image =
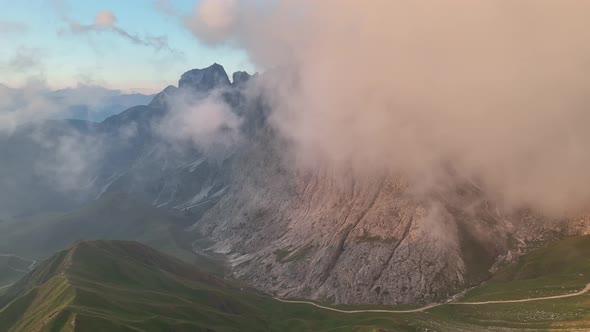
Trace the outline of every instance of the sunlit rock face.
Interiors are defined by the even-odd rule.
[[[293,160],[284,157],[284,146],[271,130],[260,130],[249,146],[240,151],[233,161],[228,193],[189,230],[197,237],[204,236],[216,242],[209,250],[226,255],[235,276],[263,290],[290,297],[301,297],[347,304],[392,304],[425,303],[444,300],[465,289],[484,281],[501,266],[514,260],[528,249],[528,243],[555,239],[565,230],[570,228],[566,222],[538,217],[529,211],[502,212],[477,186],[459,178],[454,184],[435,192],[417,195],[408,180],[393,174],[377,174],[361,177],[341,173],[327,167],[304,171],[293,167]]]

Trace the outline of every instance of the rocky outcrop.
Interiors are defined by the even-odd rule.
[[[249,81],[252,76],[246,72],[244,71],[240,71],[233,73],[232,77],[233,83],[233,85],[242,85]]]
[[[466,288],[484,281],[504,265],[514,261],[535,244],[567,235],[588,232],[588,219],[578,218],[567,221],[542,218],[529,211],[503,211],[488,198],[484,190],[459,176],[446,187],[424,194],[416,195],[412,183],[400,175],[390,173],[363,175],[336,170],[326,165],[319,165],[313,169],[298,168],[289,148],[267,123],[269,108],[263,97],[244,92],[244,85],[255,79],[265,79],[243,73],[234,73],[232,85],[222,66],[216,64],[208,68],[192,70],[182,75],[178,88],[169,87],[156,96],[150,105],[132,108],[99,124],[85,125],[67,124],[76,129],[77,137],[100,137],[101,157],[88,180],[90,189],[83,188],[85,197],[95,198],[108,191],[123,192],[143,198],[158,207],[181,211],[193,217],[194,223],[187,231],[195,240],[194,250],[209,250],[225,255],[235,276],[262,290],[290,297],[301,297],[350,304],[388,304],[423,303],[442,300]],[[241,140],[233,153],[221,160],[212,161],[189,142],[167,142],[153,127],[172,110],[166,101],[180,92],[201,97],[214,89],[240,119]],[[32,170],[19,169],[38,154],[39,147],[23,137],[14,136],[0,144],[0,151],[15,161],[14,167],[7,167],[13,177],[32,180]],[[49,139],[59,141],[63,135],[62,130],[53,129]],[[55,196],[51,190],[43,187],[39,191],[44,198]],[[207,248],[199,247],[203,236],[213,244]]]
[[[458,179],[455,186],[427,195],[412,195],[412,185],[399,176],[384,174],[361,177],[338,173],[327,168],[307,172],[295,169],[282,156],[283,147],[267,131],[237,157],[233,170],[228,194],[190,229],[197,236],[205,236],[215,243],[209,250],[226,255],[235,275],[260,289],[288,297],[299,297],[349,304],[393,304],[424,303],[443,300],[464,289],[483,282],[499,267],[515,259],[529,248],[529,243],[554,239],[562,235],[567,223],[542,219],[526,211],[503,215],[500,210],[485,198],[485,194],[468,182]]]
[[[195,250],[208,249],[225,255],[235,276],[262,290],[292,297],[302,297],[348,304],[390,304],[423,303],[442,300],[464,289],[480,283],[506,264],[512,262],[536,244],[563,236],[587,231],[586,219],[551,220],[526,210],[504,211],[486,196],[485,190],[457,175],[447,186],[428,193],[415,194],[413,183],[396,173],[361,175],[335,170],[324,164],[312,169],[297,168],[288,147],[266,122],[268,109],[263,96],[242,93],[244,85],[254,79],[245,73],[235,73],[231,85],[223,67],[216,64],[208,68],[192,70],[182,75],[178,89],[202,95],[218,88],[220,95],[240,118],[243,138],[235,153],[220,163],[210,162],[197,150],[188,146],[162,144],[153,132],[146,128],[141,140],[130,147],[111,150],[114,161],[127,160],[116,156],[133,156],[120,174],[112,171],[108,174],[117,178],[107,183],[106,190],[129,192],[146,197],[159,207],[182,210],[193,215],[195,222],[188,230],[197,239],[204,237],[215,244],[208,248],[199,248],[195,241]],[[144,110],[132,110],[104,123],[149,123],[169,109],[149,107]],[[161,95],[177,93],[176,89],[168,88]]]
[[[232,85],[224,69],[221,65],[215,63],[211,66],[203,69],[194,69],[184,73],[180,78],[178,86],[181,89],[188,89],[200,92],[207,92],[217,88],[225,87]]]
[[[407,185],[399,178],[384,175],[359,179],[331,174],[327,171],[316,173],[299,173],[284,166],[266,147],[262,150],[248,151],[249,156],[238,165],[241,174],[235,174],[231,190],[193,229],[217,242],[211,249],[227,255],[237,277],[244,279],[260,289],[276,292],[283,296],[303,297],[328,300],[338,303],[384,303],[388,304],[426,302],[448,296],[463,286],[466,267],[462,258],[458,227],[455,218],[440,205],[430,202],[421,202],[405,193]]]
[[[443,300],[462,290],[485,281],[498,269],[516,259],[537,243],[558,238],[569,232],[577,232],[565,221],[542,218],[529,211],[503,211],[488,198],[484,190],[459,176],[449,186],[427,194],[416,195],[411,182],[396,174],[376,174],[362,176],[319,166],[311,170],[298,169],[288,153],[288,146],[266,126],[259,126],[250,140],[245,143],[234,158],[229,175],[229,190],[223,198],[188,230],[197,238],[205,237],[214,242],[209,248],[201,248],[195,241],[195,250],[213,251],[227,256],[233,275],[260,289],[288,297],[300,297],[349,304],[395,304],[424,303]]]

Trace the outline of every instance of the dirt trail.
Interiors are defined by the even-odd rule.
[[[349,314],[356,313],[410,313],[419,312],[438,306],[443,304],[433,304],[423,307],[414,309],[402,310],[389,310],[381,309],[359,310],[342,310],[334,308],[324,306],[311,302],[306,301],[290,300],[286,300],[278,298],[274,299],[285,303],[303,304],[307,304],[323,309],[341,313],[345,313]]]
[[[572,297],[581,295],[590,291],[590,282],[585,288],[577,292],[560,295],[551,296],[534,298],[529,298],[513,300],[499,300],[493,301],[471,302],[461,302],[449,303],[447,304],[462,305],[477,305],[492,304],[513,303],[517,303],[537,301],[546,300],[558,299]]]
[[[309,301],[289,300],[275,298],[275,300],[286,303],[303,304],[307,304],[323,309],[341,313],[353,314],[356,313],[411,313],[422,312],[435,307],[443,305],[479,305],[492,304],[515,303],[538,301],[546,300],[559,299],[577,296],[587,293],[590,289],[590,282],[585,288],[575,293],[571,293],[560,295],[543,297],[512,300],[499,300],[493,301],[471,302],[459,302],[437,303],[414,309],[402,310],[369,309],[367,310],[344,310],[323,306]]]

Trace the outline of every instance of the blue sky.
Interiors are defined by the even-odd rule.
[[[155,0],[0,0],[0,77],[0,83],[17,87],[33,77],[42,79],[52,88],[74,86],[79,83],[94,84],[125,90],[151,92],[160,90],[167,85],[176,83],[180,75],[188,69],[205,67],[215,62],[222,64],[230,76],[232,72],[239,70],[255,71],[244,52],[224,46],[220,47],[203,46],[183,25],[179,18],[167,15],[156,9]],[[135,44],[120,35],[107,30],[73,34],[64,18],[83,25],[92,24],[97,11],[111,10],[117,18],[116,26],[129,34],[143,38],[151,36],[166,36],[171,50],[157,50],[149,46]],[[178,12],[184,15],[190,14],[197,0],[171,0],[170,4]],[[17,70],[9,64],[22,64]]]

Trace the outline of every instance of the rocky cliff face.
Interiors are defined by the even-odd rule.
[[[468,268],[462,258],[459,227],[456,218],[445,210],[441,202],[421,202],[405,193],[407,184],[397,177],[384,175],[359,179],[333,174],[326,170],[318,172],[301,173],[284,166],[274,150],[263,142],[253,149],[237,164],[230,192],[194,226],[195,230],[217,242],[211,250],[227,254],[236,276],[250,282],[261,289],[273,291],[282,295],[331,300],[340,303],[401,303],[422,302],[444,297],[461,288]]]
[[[288,151],[290,145],[277,136],[267,122],[268,109],[263,96],[247,93],[247,84],[256,79],[245,73],[235,73],[231,84],[222,66],[214,65],[208,68],[190,71],[181,76],[178,88],[170,86],[155,97],[150,105],[132,108],[99,124],[66,124],[76,128],[76,138],[96,138],[105,149],[101,154],[101,161],[92,168],[78,198],[89,200],[109,191],[124,192],[143,198],[160,208],[182,211],[193,216],[194,224],[186,231],[195,239],[194,250],[208,250],[226,255],[234,275],[261,289],[285,296],[302,297],[349,304],[376,303],[386,304],[423,303],[445,299],[455,293],[483,281],[503,265],[512,261],[536,243],[587,231],[588,223],[583,217],[566,221],[541,218],[530,211],[501,211],[480,188],[459,176],[446,187],[427,194],[415,195],[412,183],[398,174],[383,173],[364,176],[335,170],[323,164],[311,169],[297,168]],[[185,141],[169,142],[154,127],[175,109],[168,101],[178,95],[205,95],[216,92],[240,119],[241,140],[233,152],[221,160],[211,160],[200,149]],[[0,141],[0,151],[13,157],[12,175],[0,179],[30,178],[36,167],[22,168],[17,166],[38,164],[39,143],[22,132]],[[63,129],[61,124],[47,137],[57,142],[72,131]],[[58,197],[46,184],[36,194],[43,197]],[[214,244],[206,249],[199,246],[203,236]],[[51,149],[44,154],[56,153]]]
[[[251,139],[242,146],[232,161],[227,194],[188,230],[197,238],[204,236],[215,243],[210,248],[200,248],[195,244],[195,250],[209,250],[226,255],[235,276],[263,290],[274,292],[282,296],[301,297],[351,304],[375,303],[386,304],[424,303],[443,300],[464,289],[482,282],[503,265],[513,261],[537,243],[554,239],[569,233],[583,232],[583,221],[572,222],[542,218],[529,211],[503,211],[487,198],[486,193],[474,184],[458,176],[455,182],[435,192],[416,195],[410,182],[397,174],[374,174],[370,176],[358,176],[320,166],[312,170],[297,169],[287,153],[288,146],[265,125],[259,125]],[[245,99],[241,108],[249,103]]]
[[[231,85],[227,74],[222,66],[216,63],[209,67],[204,69],[194,69],[187,72],[182,75],[179,81],[178,87],[181,89],[189,89],[195,92],[208,92],[214,89],[222,87],[227,87]]]
[[[455,293],[485,280],[500,266],[515,259],[529,248],[529,243],[557,238],[565,232],[567,223],[541,219],[526,211],[505,215],[485,198],[485,194],[473,185],[458,178],[455,186],[424,196],[412,195],[411,184],[400,177],[389,174],[359,177],[335,173],[329,169],[306,171],[293,169],[281,156],[281,146],[267,130],[259,135],[254,143],[243,151],[234,164],[228,194],[190,229],[193,233],[210,238],[216,243],[208,249],[227,256],[235,276],[247,281],[258,288],[284,296],[309,298],[347,304],[389,304],[424,303],[446,299]]]

